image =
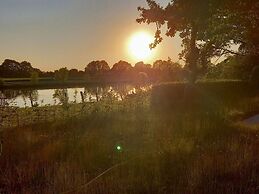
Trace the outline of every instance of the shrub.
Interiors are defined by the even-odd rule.
[[[226,106],[239,102],[239,100],[246,97],[255,95],[256,90],[247,82],[237,81],[220,81],[210,82],[198,82],[197,84],[193,85],[186,83],[167,83],[153,86],[151,98],[151,104],[153,108],[158,109],[180,109],[184,110],[197,108],[213,109],[218,109],[220,104]]]

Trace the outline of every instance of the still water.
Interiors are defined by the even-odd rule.
[[[139,86],[127,84],[122,85],[102,86],[83,87],[75,88],[51,89],[37,89],[9,90],[4,90],[0,91],[0,99],[2,100],[1,104],[3,105],[3,98],[4,100],[4,104],[8,106],[21,107],[41,106],[54,105],[62,104],[65,101],[69,103],[81,103],[82,101],[87,102],[95,102],[103,99],[108,97],[113,98],[119,100],[123,100],[126,96],[137,93],[137,92],[142,91],[148,90],[151,86],[147,85],[143,86]]]

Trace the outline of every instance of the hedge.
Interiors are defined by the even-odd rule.
[[[153,108],[158,110],[160,109],[165,110],[184,109],[202,108],[209,109],[216,108],[219,106],[231,106],[239,101],[244,98],[250,97],[258,94],[258,91],[256,87],[248,82],[240,81],[203,81],[195,84],[183,83],[165,83],[153,86],[152,90],[151,99],[151,104]]]

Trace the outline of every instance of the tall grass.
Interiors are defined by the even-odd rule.
[[[162,194],[168,193],[190,194],[215,193],[245,194],[258,193],[259,177],[259,162],[258,158],[259,150],[259,132],[238,128],[229,119],[229,111],[203,111],[196,109],[186,109],[182,111],[171,111],[157,112],[150,108],[149,95],[144,93],[126,99],[120,103],[107,99],[87,107],[82,114],[64,119],[5,130],[2,132],[3,146],[3,151],[0,162],[0,193],[52,193],[131,194]],[[232,105],[232,109],[243,108]],[[117,146],[121,146],[121,150],[116,150]],[[252,99],[246,103],[256,102]],[[225,110],[224,106],[217,108]],[[100,176],[104,171],[108,172]]]
[[[242,109],[253,109],[254,103],[251,104],[251,98],[257,97],[259,93],[259,89],[257,86],[253,85],[248,82],[238,81],[207,81],[205,82],[198,82],[197,84],[193,85],[186,83],[168,83],[156,85],[153,88],[151,97],[151,101],[154,109],[159,110],[160,108],[163,112],[166,110],[170,111],[189,110],[196,110],[213,112],[226,111],[238,107]]]

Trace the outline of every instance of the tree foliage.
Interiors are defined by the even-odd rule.
[[[166,35],[172,37],[178,34],[182,39],[183,50],[180,54],[180,58],[186,61],[186,68],[189,72],[189,77],[190,81],[194,81],[200,73],[206,71],[211,59],[216,56],[220,56],[228,54],[238,54],[231,49],[231,45],[236,44],[240,45],[241,54],[258,56],[258,36],[259,4],[257,0],[236,0],[238,1],[230,0],[171,0],[166,7],[163,7],[154,0],[147,0],[148,8],[139,7],[140,16],[137,20],[138,23],[155,23],[157,28],[154,41],[150,46],[152,48],[156,47],[162,40],[162,26],[166,25]]]
[[[27,78],[31,76],[31,73],[36,72],[40,74],[41,72],[39,69],[33,68],[31,64],[28,62],[24,61],[20,63],[14,60],[6,59],[0,66],[0,76],[4,78],[22,78]]]
[[[85,72],[90,75],[93,76],[98,74],[102,74],[110,70],[110,68],[107,62],[103,60],[99,61],[93,61],[89,63],[85,69]]]
[[[150,71],[152,67],[151,64],[146,64],[142,61],[138,62],[137,62],[134,67],[134,70],[138,72],[146,72]]]
[[[63,82],[67,81],[68,79],[69,72],[67,68],[62,68],[60,69],[55,71],[55,80]]]
[[[120,61],[114,64],[111,70],[114,72],[122,73],[127,71],[132,70],[132,68],[131,64],[125,61],[121,60]]]
[[[217,1],[209,0],[206,1],[202,0],[176,0],[169,2],[165,8],[161,6],[153,0],[147,0],[148,8],[144,8],[140,7],[138,9],[140,12],[140,16],[137,20],[138,23],[148,23],[146,24],[154,23],[156,24],[157,30],[155,34],[155,38],[154,42],[149,46],[152,48],[156,47],[162,40],[161,29],[164,24],[167,28],[166,35],[174,38],[178,32],[182,40],[183,51],[180,53],[180,57],[185,60],[186,64],[186,68],[189,72],[189,79],[193,82],[196,78],[199,73],[200,69],[205,68],[206,64],[207,64],[209,59],[214,55],[211,48],[212,43],[211,40],[205,39],[206,30],[209,22],[209,18],[211,18],[215,11],[218,5]]]
[[[217,10],[217,12],[213,18],[212,17],[213,22],[210,27],[210,31],[214,38],[218,40],[218,42],[225,43],[234,43],[240,45],[239,49],[240,53],[238,54],[249,55],[259,55],[259,36],[258,38],[259,31],[258,27],[259,23],[259,0],[226,0],[224,6]]]

